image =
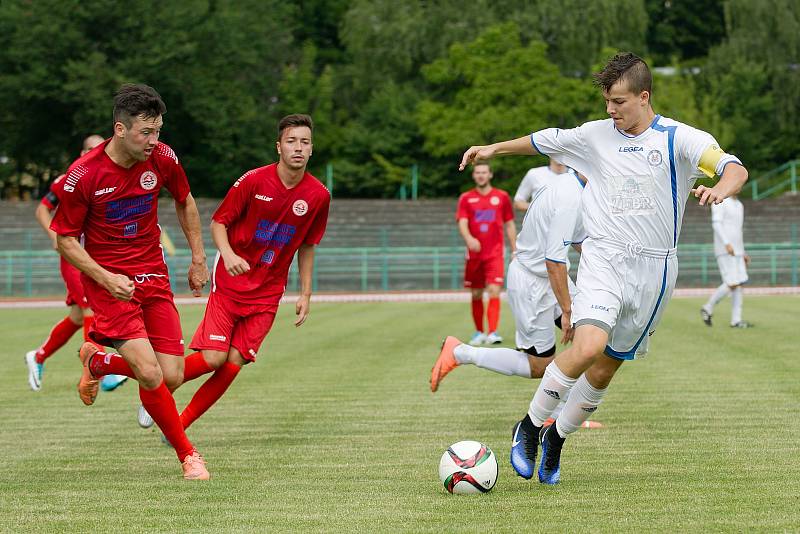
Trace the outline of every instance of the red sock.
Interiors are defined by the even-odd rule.
[[[113,353],[109,353],[98,351],[91,358],[88,365],[92,375],[96,378],[110,374],[114,374],[127,376],[136,379],[136,377],[129,365],[119,354]]]
[[[487,313],[488,328],[490,333],[492,332],[496,332],[498,326],[500,313],[500,301],[499,297],[491,297],[488,304]]]
[[[184,362],[184,383],[203,375],[214,371],[214,368],[209,365],[205,360],[201,352],[195,352],[185,357]]]
[[[484,307],[482,299],[473,299],[471,302],[472,314],[473,319],[477,332],[483,332],[483,319]]]
[[[180,419],[184,429],[189,427],[192,423],[210,408],[225,392],[234,380],[241,369],[239,366],[229,362],[225,362],[197,391],[189,403],[180,415]]]
[[[83,320],[83,332],[85,341],[91,341],[89,336],[89,332],[90,328],[94,321],[94,316],[90,316],[84,315]]]
[[[76,325],[69,317],[66,317],[54,326],[47,338],[40,348],[37,350],[35,358],[37,363],[42,363],[55,352],[65,344],[80,327],[80,325]]]
[[[154,390],[147,390],[140,386],[139,393],[142,404],[162,431],[169,442],[174,448],[180,461],[192,453],[195,449],[187,437],[180,421],[174,399],[163,381]]]

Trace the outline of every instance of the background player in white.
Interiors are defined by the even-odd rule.
[[[550,158],[548,166],[537,167],[529,169],[523,178],[514,196],[513,203],[514,208],[521,211],[527,211],[532,199],[543,185],[551,178],[569,171],[567,167],[554,159]]]
[[[712,317],[714,308],[717,303],[730,293],[732,302],[732,309],[730,327],[747,328],[752,324],[742,320],[743,289],[741,285],[748,281],[747,267],[751,259],[744,250],[743,231],[744,209],[742,202],[734,195],[725,199],[722,203],[712,206],[712,224],[714,235],[714,250],[721,276],[723,282],[712,295],[700,311],[703,320],[707,326],[712,326]]]
[[[444,377],[458,365],[471,364],[505,375],[529,378],[541,378],[547,365],[552,360],[556,348],[555,325],[564,325],[562,343],[570,343],[573,333],[571,322],[571,295],[575,290],[569,275],[568,247],[574,244],[578,249],[585,236],[580,211],[580,201],[585,181],[572,171],[573,181],[554,175],[542,182],[524,218],[521,230],[517,237],[517,251],[508,269],[507,295],[516,323],[516,349],[477,347],[465,344],[452,335],[446,338],[431,375],[431,390],[435,392]]]
[[[542,457],[537,474],[541,483],[554,484],[560,480],[560,456],[565,437],[576,430],[597,408],[621,362],[646,354],[649,336],[653,334],[670,297],[677,277],[676,248],[686,200],[691,190],[701,205],[716,204],[739,191],[747,179],[747,171],[737,158],[722,151],[711,135],[676,121],[656,115],[651,105],[652,76],[644,60],[628,52],[615,55],[595,77],[595,83],[601,88],[609,119],[589,122],[571,130],[548,128],[519,138],[490,145],[470,147],[462,156],[461,169],[476,158],[483,160],[506,154],[544,154],[555,158],[590,178],[582,198],[587,239],[583,243],[577,282],[578,292],[573,302],[574,343],[556,357],[547,368],[525,417],[516,425],[512,445],[512,465],[522,477],[534,470],[539,442],[542,446]],[[555,423],[540,433],[542,425],[563,398],[569,399]],[[721,176],[716,186],[691,189],[700,175]]]

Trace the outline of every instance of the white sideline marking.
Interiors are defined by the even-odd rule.
[[[471,297],[467,290],[461,291],[417,292],[350,293],[320,293],[312,295],[312,301],[320,303],[353,303],[376,302],[467,302]],[[20,299],[16,300],[0,300],[0,309],[19,309],[58,308],[65,307],[64,300],[45,300]],[[800,286],[788,286],[784,287],[748,287],[744,290],[747,296],[800,295]],[[673,297],[679,298],[692,297],[704,297],[711,294],[716,288],[678,288],[673,293]],[[207,297],[194,298],[190,297],[175,297],[175,303],[182,305],[204,305],[207,301]],[[281,303],[295,303],[298,295],[286,295],[282,298]],[[505,292],[500,296],[505,300]]]

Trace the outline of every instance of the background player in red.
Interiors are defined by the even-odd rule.
[[[186,429],[222,396],[245,364],[255,361],[260,346],[270,329],[286,286],[290,265],[297,251],[300,286],[300,295],[297,301],[295,326],[302,326],[309,314],[315,248],[325,233],[331,193],[305,169],[313,148],[311,116],[297,114],[284,117],[278,124],[277,163],[248,171],[234,183],[212,218],[211,233],[218,250],[213,269],[212,287],[204,317],[191,342],[191,348],[202,352],[208,364],[218,369],[198,390],[181,414],[181,421]]]
[[[88,341],[88,333],[93,317],[80,280],[80,272],[62,257],[60,261],[60,271],[67,290],[66,303],[69,308],[69,314],[54,326],[46,339],[39,348],[26,353],[25,358],[28,370],[28,381],[32,391],[40,391],[42,384],[44,362],[66,343],[74,333],[83,327],[84,339]],[[63,190],[61,188],[66,175],[60,175],[51,185],[49,190],[35,210],[35,217],[52,241],[53,250],[57,250],[56,233],[49,228],[53,214],[58,207]],[[81,153],[81,157],[105,140],[99,135],[90,135],[84,139]]]
[[[509,195],[504,191],[491,186],[492,171],[488,163],[478,162],[473,167],[472,177],[477,187],[460,195],[456,216],[459,230],[467,246],[464,286],[472,290],[471,309],[476,331],[469,343],[475,345],[486,343],[493,344],[502,342],[502,337],[497,334],[500,312],[500,293],[504,279],[504,252],[503,231],[508,238],[512,254],[516,251],[516,233],[512,205]],[[483,298],[484,288],[490,296],[487,309],[488,335],[484,332],[484,307]]]
[[[192,252],[192,261],[188,275],[190,288],[198,295],[208,278],[198,212],[185,174],[172,148],[158,141],[166,107],[157,92],[147,85],[123,85],[115,96],[113,137],[83,156],[70,167],[63,185],[64,195],[50,227],[56,232],[59,252],[81,271],[84,288],[95,312],[95,320],[89,335],[96,343],[114,346],[121,355],[98,352],[97,347],[86,342],[79,353],[84,367],[78,390],[84,404],[92,404],[97,393],[99,377],[108,374],[122,374],[138,379],[141,402],[176,449],[186,479],[209,479],[205,462],[185,435],[169,386],[176,387],[184,378],[183,343],[179,317],[170,287],[167,268],[159,242],[157,210],[159,190],[166,187],[174,198],[177,216]],[[83,248],[77,239],[82,234]]]

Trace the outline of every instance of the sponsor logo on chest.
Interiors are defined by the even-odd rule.
[[[259,200],[266,202],[269,202],[273,200],[273,197],[265,196],[267,195],[256,194],[255,197],[258,201]]]
[[[116,187],[108,187],[95,191],[94,196],[98,196],[114,192],[116,189]]]

